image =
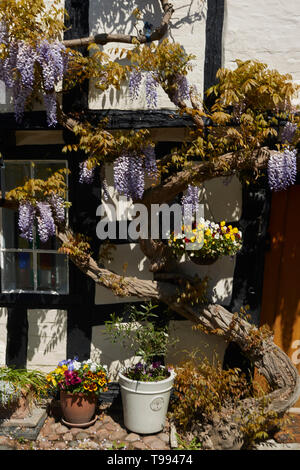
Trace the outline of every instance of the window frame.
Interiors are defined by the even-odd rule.
[[[70,285],[69,262],[68,256],[63,254],[59,254],[57,250],[34,248],[4,248],[5,244],[3,226],[3,211],[0,209],[0,260],[1,282],[1,294],[33,294],[35,295],[42,294],[62,296],[68,296],[70,293]],[[3,281],[4,277],[4,259],[5,253],[28,253],[32,254],[32,261],[33,283],[34,290],[26,289],[11,289],[13,290],[4,289]],[[53,254],[66,257],[66,291],[46,290],[38,290],[38,254]],[[29,164],[30,170],[30,179],[34,178],[34,169],[36,164],[64,164],[66,169],[68,169],[69,165],[68,159],[55,159],[52,158],[48,159],[7,159],[4,164]],[[69,215],[68,210],[66,210],[66,223],[68,227]],[[66,174],[66,180],[68,185],[68,174]],[[68,201],[68,190],[66,200]]]

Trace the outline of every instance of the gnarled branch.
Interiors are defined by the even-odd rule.
[[[141,44],[158,40],[162,39],[166,33],[174,10],[173,5],[166,0],[159,0],[163,11],[163,14],[161,23],[152,33],[149,37],[143,35],[113,34],[103,33],[88,37],[68,40],[63,41],[64,46],[72,48],[73,47],[87,46],[90,44],[94,43],[102,45],[113,42],[129,44],[132,44],[137,41]]]

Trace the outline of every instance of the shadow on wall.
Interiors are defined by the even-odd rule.
[[[91,354],[92,360],[99,362],[108,366],[110,380],[114,381],[117,380],[118,372],[122,370],[125,367],[129,367],[135,363],[139,362],[139,358],[134,356],[119,343],[112,343],[109,338],[105,333],[105,325],[93,327],[92,335]]]
[[[143,32],[143,23],[147,22],[155,27],[159,25],[161,21],[162,13],[159,2],[155,2],[140,0],[126,0],[121,6],[119,0],[94,0],[90,6],[90,15],[89,19],[90,25],[90,34],[103,32],[110,33],[119,33],[136,34],[141,31]],[[174,12],[171,23],[171,29],[178,29],[184,24],[193,24],[197,21],[201,20],[205,18],[205,13],[204,8],[206,3],[205,0],[191,0],[188,2],[174,2]],[[138,8],[141,12],[141,19],[137,20],[136,16],[132,13]]]
[[[152,24],[154,29],[161,24],[162,11],[158,2],[154,2],[139,0],[129,0],[120,5],[120,2],[115,0],[94,0],[90,5],[89,14],[90,34],[107,33],[117,33],[137,35],[144,32],[144,23]],[[205,19],[206,13],[205,8],[206,4],[206,0],[191,0],[188,2],[182,1],[175,2],[174,7],[174,13],[170,25],[168,35],[169,39],[175,42],[179,34],[179,30],[185,26],[189,26],[189,34],[198,34],[196,26],[200,21]],[[120,104],[125,105],[130,104],[130,109],[140,109],[146,107],[146,103],[144,87],[142,85],[139,98],[132,103],[128,94],[128,87],[125,83],[117,90],[111,86],[108,91],[101,93],[101,97],[99,101],[99,91],[91,80],[89,90],[89,99],[93,102],[98,103],[96,107],[106,109]],[[131,47],[126,44],[120,44],[112,43],[102,47],[100,45],[100,50],[111,51],[118,46],[119,49]],[[137,8],[141,11],[140,19],[137,19],[133,12]],[[130,65],[126,59],[121,59],[117,61],[122,65]],[[172,103],[167,101],[167,108],[174,107]]]
[[[62,310],[37,310],[28,310],[28,320],[29,324],[27,361],[32,367],[34,364],[41,365],[55,365],[61,360],[65,358],[66,350],[67,312]]]

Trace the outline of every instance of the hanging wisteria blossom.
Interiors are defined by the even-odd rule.
[[[285,125],[282,131],[281,137],[281,141],[284,143],[285,142],[291,143],[292,142],[297,128],[297,124],[292,122],[288,121]]]
[[[81,183],[90,184],[93,182],[94,178],[95,167],[89,168],[88,167],[88,160],[85,161],[80,163],[79,165],[80,169],[79,182]]]
[[[36,212],[36,208],[28,201],[24,201],[20,203],[18,213],[18,225],[20,232],[20,237],[27,239],[31,243],[33,239],[33,229],[35,218]]]
[[[198,193],[199,189],[197,186],[189,185],[188,186],[186,193],[182,198],[182,208],[185,219],[186,217],[189,221],[197,211],[199,207],[199,195]]]
[[[43,94],[46,107],[48,127],[57,125],[56,112],[56,102],[55,87],[62,79],[67,69],[68,63],[68,57],[65,46],[58,41],[51,42],[44,40],[39,43],[34,47],[24,40],[18,41],[10,41],[8,54],[0,60],[0,79],[4,81],[5,85],[13,91],[13,95],[15,108],[15,114],[17,122],[21,122],[25,108],[26,103],[34,88],[36,76],[35,71],[36,63],[40,66],[42,71],[44,94]],[[3,21],[0,25],[0,41],[7,45],[7,32]]]
[[[104,201],[105,200],[107,201],[109,198],[109,193],[107,181],[105,177],[104,177],[102,181],[101,180],[103,192]]]
[[[143,195],[145,182],[145,178],[143,164],[143,159],[137,155],[128,153],[123,153],[115,160],[114,165],[114,184],[115,188],[120,194],[124,195],[129,198],[136,199],[140,199]]]
[[[175,78],[177,87],[173,97],[173,101],[177,106],[180,100],[181,101],[188,100],[190,96],[190,89],[186,76],[181,74],[177,74]]]
[[[145,82],[146,99],[147,107],[150,108],[155,108],[157,107],[158,99],[158,93],[157,91],[158,83],[153,72],[147,72]]]
[[[0,20],[0,44],[8,45],[8,34],[6,22],[2,20],[1,22]]]
[[[145,156],[145,163],[144,163],[146,175],[152,178],[156,178],[157,174],[158,174],[158,170],[156,162],[155,151],[154,147],[151,145],[147,145],[143,150],[143,152]]]
[[[139,96],[141,85],[142,78],[142,74],[141,72],[137,70],[133,70],[129,78],[129,93],[131,100],[136,100]]]
[[[56,221],[60,223],[64,222],[65,218],[65,209],[64,200],[62,197],[55,193],[53,193],[48,199],[49,203],[51,207],[53,216]]]
[[[295,183],[296,179],[297,171],[297,150],[293,150],[285,149],[283,153],[271,155],[271,157],[269,158],[267,171],[268,175],[268,182],[269,186],[272,191],[277,191],[284,190]]]
[[[47,123],[49,127],[54,126],[57,124],[57,107],[56,96],[55,92],[50,93],[44,94],[44,101],[46,109],[47,121]]]
[[[50,237],[55,235],[55,225],[50,204],[43,202],[37,202],[38,218],[38,231],[39,237],[42,243],[46,243]]]

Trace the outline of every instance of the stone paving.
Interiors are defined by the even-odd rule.
[[[170,428],[168,420],[163,431],[152,435],[141,435],[131,432],[125,428],[121,417],[122,415],[119,408],[115,409],[109,405],[104,405],[98,410],[96,423],[86,428],[69,427],[62,424],[59,404],[57,403],[52,406],[36,440],[28,440],[25,438],[15,438],[8,436],[0,436],[0,450],[106,450],[170,450]]]
[[[126,429],[122,420],[122,410],[120,406],[113,406],[109,404],[104,404],[98,408],[96,423],[87,428],[68,427],[62,424],[59,402],[53,402],[48,410],[47,417],[36,439],[27,439],[23,437],[15,438],[8,436],[0,435],[0,450],[124,450],[173,450],[176,446],[172,437],[172,428],[167,420],[163,431],[152,435],[139,435]],[[300,450],[300,413],[289,413],[289,423],[271,439],[257,446],[256,450]]]

